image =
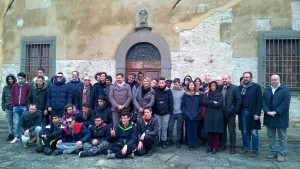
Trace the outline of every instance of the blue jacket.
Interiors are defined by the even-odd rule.
[[[67,85],[69,89],[70,91],[71,89],[72,97],[72,103],[74,106],[76,102],[75,102],[77,98],[78,94],[78,90],[83,88],[83,84],[80,80],[79,77],[77,80],[72,80],[67,83]]]
[[[280,84],[280,85],[273,95],[271,86],[270,88],[269,86],[265,91],[263,95],[263,100],[262,104],[264,113],[264,125],[270,127],[287,128],[289,123],[289,108],[290,104],[291,96],[290,92],[287,86],[283,84]],[[274,118],[266,113],[270,111],[274,111],[277,113]]]
[[[76,143],[74,142],[81,141],[83,143],[88,142],[90,139],[91,135],[89,131],[85,126],[83,123],[78,123],[76,122],[73,128],[74,129],[69,129],[69,127],[67,126],[64,127],[64,130],[63,135],[61,140],[64,142],[71,142]]]
[[[130,121],[128,126],[125,129],[121,121],[117,127],[115,137],[118,143],[130,145],[138,143],[137,142],[137,129],[134,123]]]
[[[201,110],[202,108],[201,103],[204,98],[204,95],[197,92],[196,94],[192,95],[185,93],[182,98],[181,105],[181,109],[183,113],[183,118],[186,120],[200,120],[200,116]]]
[[[72,94],[70,90],[68,88],[67,84],[65,83],[65,79],[62,79],[62,81],[58,81],[55,79],[53,84],[52,84],[48,90],[48,97],[47,104],[47,108],[51,107],[53,109],[64,109],[64,107],[67,103],[71,103],[72,99]]]

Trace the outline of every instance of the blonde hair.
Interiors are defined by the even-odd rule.
[[[143,78],[143,80],[141,86],[144,86],[143,83],[144,80],[147,80],[149,82],[149,86],[151,86],[151,82],[150,78],[147,77]]]

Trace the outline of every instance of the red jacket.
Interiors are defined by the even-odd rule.
[[[29,94],[31,88],[29,83],[25,83],[24,85],[20,86],[19,83],[15,83],[17,84],[14,84],[12,88],[11,99],[11,105],[12,107],[19,106],[27,106],[27,98]]]

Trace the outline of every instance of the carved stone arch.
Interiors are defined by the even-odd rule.
[[[126,70],[126,56],[131,47],[138,43],[142,43],[144,42],[149,43],[153,45],[159,50],[161,57],[161,76],[168,78],[172,77],[171,76],[171,57],[169,47],[165,40],[163,38],[156,34],[148,30],[140,30],[130,35],[122,41],[117,51],[116,60],[116,73],[121,73],[125,74]]]

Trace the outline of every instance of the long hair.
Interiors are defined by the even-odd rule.
[[[186,94],[190,95],[194,94],[198,92],[200,95],[200,92],[198,88],[193,81],[192,81],[188,82],[188,83],[186,87]],[[194,89],[192,92],[189,87],[189,86],[191,83],[194,84]]]

